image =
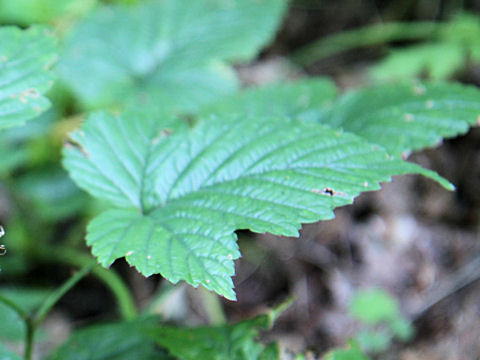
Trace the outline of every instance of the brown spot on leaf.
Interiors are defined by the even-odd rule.
[[[345,196],[347,195],[343,192],[337,191],[332,188],[328,187],[326,187],[320,190],[318,189],[312,189],[311,191],[318,194],[332,196]]]
[[[28,98],[33,98],[35,99],[40,97],[40,95],[37,89],[33,88],[29,88],[29,89],[23,91],[16,94],[13,94],[8,97],[12,99],[18,98],[23,104],[29,103],[28,102]]]
[[[172,129],[163,129],[159,131],[158,135],[154,138],[151,140],[152,145],[155,145],[163,139],[171,135],[173,131]]]
[[[90,157],[90,155],[84,147],[80,144],[72,140],[66,141],[64,146],[69,149],[75,149],[83,154],[86,158]]]

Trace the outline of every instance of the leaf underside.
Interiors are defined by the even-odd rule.
[[[66,41],[58,68],[62,78],[79,97],[83,104],[89,107],[114,106],[123,106],[125,101],[162,103],[162,112],[197,111],[199,106],[210,102],[219,97],[232,92],[238,87],[237,78],[227,62],[249,60],[269,41],[278,25],[286,8],[287,0],[232,0],[227,2],[223,0],[150,0],[135,6],[120,6],[100,8],[73,30]]]
[[[50,106],[48,99],[43,96],[53,83],[52,78],[48,70],[53,64],[56,58],[56,47],[55,40],[46,28],[38,26],[34,26],[25,31],[15,27],[1,27],[0,32],[0,129],[24,124],[25,121],[37,116]]]
[[[77,184],[94,196],[109,201],[113,208],[94,219],[88,227],[87,242],[102,265],[107,266],[122,256],[146,276],[157,273],[175,283],[184,280],[194,286],[202,285],[230,299],[235,299],[231,277],[234,273],[234,260],[240,256],[234,231],[238,229],[249,229],[255,232],[291,236],[297,236],[301,224],[333,218],[333,208],[351,203],[360,192],[380,189],[380,181],[388,181],[392,175],[419,172],[442,181],[437,175],[412,164],[393,158],[376,145],[371,145],[356,136],[315,124],[279,117],[242,118],[237,116],[205,118],[193,127],[169,128],[170,124],[149,116],[132,116],[114,117],[104,113],[96,113],[88,118],[81,129],[71,136],[76,146],[67,147],[64,152],[64,164]]]

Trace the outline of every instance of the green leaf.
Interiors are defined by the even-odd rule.
[[[20,288],[4,288],[6,287],[0,289],[0,294],[12,301],[26,313],[30,313],[40,305],[49,294],[47,290],[42,289]],[[2,302],[0,302],[0,325],[0,339],[4,339],[14,341],[24,339],[26,331],[24,320],[19,315],[19,314]]]
[[[334,127],[339,127],[363,137],[372,142],[380,145],[395,155],[435,145],[445,137],[450,137],[464,133],[474,124],[480,120],[480,91],[473,87],[458,84],[436,83],[411,83],[384,85],[350,92],[333,101],[336,91],[333,83],[325,79],[306,79],[286,84],[276,84],[263,87],[247,89],[240,93],[220,100],[204,109],[203,114],[227,114],[232,113],[261,116],[266,115],[279,116],[286,115],[306,121],[316,120]]]
[[[440,42],[436,43],[427,43],[409,47],[405,49],[392,50],[390,55],[371,68],[370,75],[377,81],[383,81],[402,80],[410,78],[414,78],[423,74],[429,78],[435,80],[448,79],[464,66],[466,62],[466,51],[461,44],[453,42]]]
[[[389,333],[382,331],[368,330],[364,330],[356,333],[355,339],[360,345],[363,351],[370,353],[378,353],[386,351],[389,347],[392,341],[392,337]]]
[[[38,156],[38,151],[34,151],[32,144],[42,140],[47,141],[49,131],[55,116],[51,109],[38,117],[26,127],[12,127],[0,131],[0,162],[2,165],[0,169],[0,177],[6,177],[19,167],[31,165],[34,157]]]
[[[278,315],[282,312],[293,302],[289,300],[266,314],[260,315],[252,319],[242,321],[232,325],[227,325],[208,327],[183,328],[167,326],[151,329],[150,333],[154,338],[157,343],[168,350],[170,354],[183,360],[195,360],[199,359],[220,360],[226,359],[233,360],[275,360],[279,359],[279,353],[278,346],[273,343],[266,347],[261,343],[256,341],[260,330],[265,330],[270,328]]]
[[[328,35],[323,37],[318,40],[308,44],[295,51],[291,57],[293,61],[304,66],[309,66],[320,60],[337,55],[342,52],[368,46],[383,44],[396,41],[415,40],[434,37],[441,29],[443,24],[432,21],[424,21],[420,22],[383,22]]]
[[[61,76],[87,106],[124,105],[125,101],[150,101],[161,104],[162,111],[196,111],[200,106],[237,89],[237,80],[232,69],[224,61],[249,60],[270,40],[286,8],[287,0],[232,0],[227,2],[223,0],[159,0],[143,2],[137,6],[121,6],[100,8],[74,30],[67,39],[59,67]]]
[[[397,317],[399,312],[397,303],[394,298],[384,291],[376,289],[361,291],[355,294],[349,309],[352,316],[368,324],[376,324],[383,321],[388,321]]]
[[[411,83],[383,85],[359,90],[347,93],[331,106],[330,110],[321,115],[320,121],[335,127],[340,127],[347,131],[357,134],[372,143],[379,144],[392,154],[397,155],[435,145],[445,137],[450,137],[467,132],[470,125],[476,124],[480,119],[480,91],[475,87],[449,83],[416,83]]]
[[[40,170],[32,170],[19,178],[16,183],[18,190],[21,195],[31,207],[31,211],[40,219],[44,221],[60,221],[76,214],[86,206],[88,199],[85,194],[79,190],[61,167],[46,167]]]
[[[49,69],[56,59],[56,51],[55,40],[46,28],[36,26],[23,31],[15,27],[4,27],[0,29],[0,129],[23,124],[27,120],[37,116],[49,107],[50,103],[43,95],[53,84]]]
[[[480,33],[480,17],[476,14],[460,13],[447,23],[435,23],[436,30],[434,40],[426,43],[394,49],[386,58],[371,68],[371,75],[378,81],[402,80],[423,75],[433,79],[447,79],[466,66],[469,54],[475,61],[475,53],[479,43]],[[409,23],[405,26],[415,28],[423,23]],[[387,28],[393,25],[389,24]]]
[[[238,360],[253,360],[257,359],[262,351],[262,345],[253,340],[258,334],[256,330],[248,323],[240,323],[234,326],[189,328],[165,327],[155,329],[152,333],[157,343],[163,347],[169,350],[170,354],[183,360],[209,359],[214,360],[221,360],[225,359]]]
[[[166,354],[156,348],[155,344],[151,338],[146,334],[145,329],[155,324],[150,320],[139,320],[134,322],[126,322],[113,324],[97,325],[82,329],[76,332],[59,348],[47,359],[50,360],[128,360],[132,359],[159,360],[166,360],[171,359]]]
[[[446,25],[442,27],[438,37],[444,41],[456,42],[463,45],[468,48],[477,44],[480,37],[480,18],[478,13],[471,13],[463,11],[455,14],[451,20]]]
[[[392,332],[396,338],[402,341],[407,341],[411,339],[414,333],[414,329],[411,323],[406,319],[402,317],[395,317],[394,319],[390,320],[389,325]]]
[[[84,13],[95,4],[96,0],[64,0],[60,1],[56,0],[0,0],[0,22],[5,23],[17,24],[27,26],[33,23],[42,23],[51,22],[61,16],[77,16]]]
[[[203,114],[233,114],[264,116],[286,116],[299,118],[303,120],[311,120],[316,118],[319,110],[333,102],[337,94],[337,90],[335,85],[331,80],[324,78],[310,78],[288,83],[282,83],[248,89],[234,95],[227,97],[221,99],[203,110]]]
[[[361,350],[359,344],[354,341],[349,341],[349,343],[345,349],[335,349],[327,353],[322,359],[327,360],[370,360]]]
[[[20,356],[8,350],[0,343],[0,360],[23,360],[23,357]]]
[[[277,343],[273,343],[269,345],[268,345],[259,356],[258,360],[279,360],[280,358],[280,352],[279,347]]]
[[[380,189],[379,182],[390,180],[391,175],[419,172],[448,184],[434,173],[409,163],[394,159],[378,148],[353,135],[315,124],[308,124],[288,118],[267,118],[213,117],[205,119],[192,128],[165,129],[169,125],[151,115],[114,117],[104,113],[96,113],[85,121],[81,130],[70,136],[77,146],[68,146],[64,152],[64,164],[77,184],[96,197],[110,201],[114,208],[94,219],[88,227],[87,242],[102,265],[108,266],[117,258],[124,257],[146,277],[157,272],[175,284],[182,279],[195,286],[202,285],[230,299],[235,299],[231,277],[234,273],[234,260],[240,256],[234,231],[240,229],[297,237],[301,224],[334,218],[333,208],[351,203],[360,192]]]

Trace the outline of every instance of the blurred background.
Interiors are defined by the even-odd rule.
[[[336,219],[303,227],[300,239],[253,234],[244,230],[238,233],[243,257],[236,262],[237,274],[234,278],[238,302],[221,301],[228,321],[237,321],[256,314],[293,294],[297,300],[278,321],[272,331],[264,335],[265,340],[276,340],[293,352],[309,350],[318,355],[333,347],[342,346],[354,336],[378,359],[478,359],[480,355],[480,233],[480,131],[474,127],[466,135],[446,141],[435,148],[410,155],[409,159],[438,172],[458,187],[456,192],[447,192],[431,181],[415,176],[396,178],[379,192],[362,194],[352,206],[336,209]],[[328,76],[344,91],[383,82],[416,78],[457,81],[480,86],[480,1],[438,0],[420,0],[360,1],[292,0],[282,23],[271,43],[252,61],[235,63],[234,69],[243,86],[260,85],[311,76]],[[61,166],[61,149],[68,133],[79,125],[86,112],[96,107],[81,101],[61,78],[49,94],[54,106],[29,126],[0,133],[0,221],[8,230],[8,255],[0,258],[2,292],[27,293],[32,307],[45,291],[68,278],[70,273],[67,247],[75,247],[88,252],[84,244],[85,227],[91,217],[104,208],[75,186]],[[113,266],[126,280],[140,306],[150,306],[171,322],[184,325],[207,324],[210,319],[202,292],[184,285],[172,286],[157,276],[145,279],[120,259]],[[40,350],[46,353],[74,328],[115,318],[114,301],[108,291],[93,278],[87,278],[64,297],[45,325]],[[82,20],[99,5],[125,4],[132,7],[143,0],[104,1],[96,0],[0,0],[0,24],[26,27],[34,23],[43,23],[55,28],[61,43]],[[18,332],[0,327],[0,336],[15,342]]]

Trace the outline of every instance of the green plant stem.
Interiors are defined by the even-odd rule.
[[[376,45],[401,40],[414,40],[434,37],[444,25],[433,22],[423,22],[405,23],[394,22],[390,23],[383,23],[343,32],[329,36],[305,46],[296,51],[291,58],[294,62],[307,67],[317,61],[344,51],[362,47]]]
[[[129,290],[117,273],[112,270],[108,270],[99,266],[92,268],[92,274],[104,283],[110,290],[116,299],[121,317],[125,320],[131,320],[137,317],[137,311],[134,300]],[[27,250],[34,256],[45,259],[49,261],[61,262],[73,266],[82,268],[89,263],[96,263],[94,259],[88,255],[69,247],[52,247],[47,244],[41,247],[32,246]],[[35,221],[35,218],[30,219],[28,209],[24,206],[17,205],[18,211],[22,214],[21,219],[29,219],[25,223],[25,228],[29,228],[28,224]],[[23,204],[18,195],[13,192],[17,198],[13,203],[18,204]],[[10,189],[15,189],[15,185],[10,181],[8,185]],[[32,226],[36,228],[41,226]]]
[[[163,281],[153,297],[149,304],[142,309],[142,313],[148,314],[157,313],[159,308],[162,308],[166,301],[173,291],[178,290],[183,284],[175,285],[167,281]]]
[[[296,299],[293,296],[288,298],[281,303],[277,306],[269,311],[268,313],[269,323],[269,327],[271,328],[276,320],[281,314],[285,312],[287,308],[288,308],[294,303]]]
[[[226,318],[219,296],[215,293],[209,291],[203,287],[199,287],[199,291],[201,296],[205,311],[206,311],[209,321],[211,325],[221,325],[226,323]]]
[[[94,263],[89,263],[91,264],[87,264],[66,281],[63,285],[51,294],[50,294],[36,313],[33,322],[34,327],[35,327],[44,320],[45,317],[56,303],[85,276],[90,272],[95,265]]]
[[[48,296],[33,317],[29,316],[24,318],[26,325],[25,359],[28,360],[32,359],[35,332],[37,328],[56,303],[86,275],[90,272],[95,264],[94,263],[85,265],[85,266],[71,277],[60,287]]]
[[[119,309],[121,315],[124,320],[134,320],[137,316],[137,311],[134,300],[129,290],[123,281],[116,272],[101,267],[97,265],[92,272],[97,278],[103,281],[105,285],[109,288],[115,297],[118,305]]]
[[[93,262],[97,265],[93,268],[92,273],[106,285],[111,291],[115,297],[118,305],[120,314],[124,320],[132,320],[137,317],[137,312],[134,299],[133,298],[130,291],[123,281],[113,269],[106,269],[100,266],[88,255],[68,249],[63,249],[61,257],[65,262],[73,265],[80,266],[88,262]]]
[[[96,261],[88,255],[73,249],[62,247],[58,247],[53,249],[44,249],[41,251],[37,250],[37,255],[50,260],[59,261],[66,264],[82,268],[90,263],[95,265],[92,269],[92,274],[104,283],[110,290],[116,299],[119,309],[120,314],[124,320],[131,320],[137,317],[137,311],[134,300],[128,288],[116,272],[110,269],[106,269],[96,264]]]
[[[14,302],[0,294],[0,302],[1,302],[16,312],[25,323],[26,329],[25,354],[25,359],[28,360],[32,359],[34,338],[36,328],[44,319],[47,314],[58,301],[64,295],[88,273],[89,273],[96,264],[92,263],[85,266],[73,276],[66,281],[62,286],[55,291],[47,298],[39,309],[34,317],[30,316]]]
[[[26,335],[25,348],[25,352],[24,356],[26,360],[32,360],[35,329],[35,325],[34,325],[32,320],[29,316],[29,318],[27,318],[25,323],[26,325]]]
[[[11,300],[6,297],[5,297],[2,295],[0,295],[0,302],[9,307],[17,313],[22,319],[26,321],[28,318],[28,314],[21,309],[18,305]]]
[[[0,294],[0,302],[7,306],[16,312],[23,321],[24,321],[26,329],[25,353],[25,359],[28,360],[32,359],[32,353],[34,333],[34,327],[33,322],[30,316],[14,302],[6,297]]]
[[[34,317],[27,317],[25,320],[27,331],[25,345],[25,359],[30,360],[32,357],[33,347],[33,343],[35,339],[35,330],[45,318],[56,303],[86,275],[91,271],[96,264],[92,263],[90,264],[86,264],[81,270],[77,272],[61,286],[46,298],[42,305],[38,310]]]

